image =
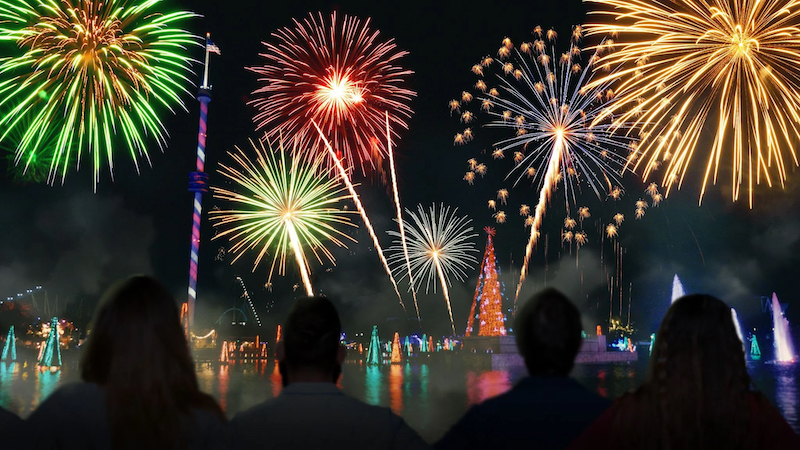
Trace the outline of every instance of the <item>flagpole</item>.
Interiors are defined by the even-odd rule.
[[[188,301],[188,316],[189,330],[193,329],[197,291],[200,233],[202,214],[202,194],[208,192],[208,176],[204,171],[206,152],[207,124],[208,105],[211,100],[211,88],[208,84],[209,52],[210,33],[207,33],[205,45],[205,56],[203,82],[198,91],[197,98],[200,103],[200,112],[197,148],[196,171],[189,173],[189,191],[194,193],[189,274]]]
[[[210,39],[210,33],[207,33],[206,38],[205,52],[204,71],[203,82],[199,89],[211,90],[209,85],[208,87],[208,78],[209,56],[208,42]]]

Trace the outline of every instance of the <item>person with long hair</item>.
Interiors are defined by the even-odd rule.
[[[225,444],[225,416],[212,397],[199,391],[193,363],[180,321],[177,305],[167,290],[152,277],[134,276],[111,287],[103,296],[92,323],[81,361],[81,382],[63,386],[44,401],[28,419],[29,429],[36,443],[35,448],[194,449],[219,448]]]
[[[729,449],[800,448],[800,440],[780,414],[754,386],[747,372],[743,344],[738,337],[729,305],[712,296],[695,294],[679,298],[668,310],[657,333],[645,382],[636,390],[621,397],[580,436],[571,444],[570,449],[635,449],[656,450],[721,448]]]

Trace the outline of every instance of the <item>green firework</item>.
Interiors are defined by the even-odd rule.
[[[241,149],[228,154],[236,163],[232,165],[220,164],[219,172],[233,188],[212,187],[214,197],[229,203],[236,209],[211,211],[211,218],[220,231],[214,239],[227,237],[231,243],[230,252],[235,255],[234,263],[249,250],[257,250],[253,271],[270,252],[272,259],[268,280],[269,284],[276,266],[280,275],[284,275],[287,254],[294,253],[301,271],[311,272],[304,251],[309,248],[319,263],[323,262],[321,253],[334,265],[334,257],[325,244],[327,240],[340,247],[346,247],[344,240],[356,241],[341,229],[355,226],[348,217],[358,213],[338,207],[350,197],[338,177],[330,176],[330,169],[325,169],[322,155],[315,157],[297,149],[290,154],[280,142],[277,150],[251,141],[254,160]]]
[[[185,108],[181,95],[189,94],[191,61],[187,48],[200,43],[200,38],[180,28],[181,23],[197,15],[190,12],[163,13],[158,10],[159,0],[140,1],[112,0],[94,2],[89,0],[0,0],[0,41],[14,44],[16,48],[0,58],[0,140],[14,146],[16,164],[26,168],[42,160],[50,162],[47,179],[52,183],[58,178],[63,182],[71,167],[80,167],[82,158],[90,157],[95,188],[104,164],[113,178],[114,154],[124,147],[138,170],[142,158],[149,163],[149,141],[154,140],[162,150],[168,134],[159,117],[159,109]],[[46,139],[50,132],[56,133],[54,140]]]

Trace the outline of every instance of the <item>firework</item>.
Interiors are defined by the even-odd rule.
[[[512,180],[515,186],[523,179],[531,178],[538,189],[539,193],[533,216],[525,222],[532,226],[515,298],[518,297],[527,272],[532,251],[539,238],[544,213],[554,190],[559,183],[564,187],[567,217],[576,202],[580,184],[585,183],[600,199],[611,191],[613,183],[620,184],[618,176],[625,164],[632,139],[617,131],[619,124],[599,120],[611,99],[610,81],[586,87],[593,77],[592,66],[581,61],[581,50],[577,45],[580,32],[576,27],[568,53],[556,55],[554,45],[555,33],[537,27],[534,33],[537,39],[531,43],[524,43],[517,48],[507,38],[498,53],[499,58],[484,65],[483,73],[488,77],[491,65],[497,67],[496,75],[488,79],[499,84],[499,90],[490,88],[489,95],[479,93],[478,100],[490,100],[494,106],[488,113],[493,118],[486,126],[513,130],[513,136],[496,143],[493,155],[502,155],[505,150],[515,150],[514,167],[506,178]],[[589,61],[597,57],[596,51]]]
[[[63,182],[71,166],[79,167],[82,157],[88,154],[92,161],[94,189],[99,179],[101,169],[106,164],[113,180],[114,155],[121,146],[129,154],[138,172],[141,158],[149,161],[149,135],[164,149],[167,133],[158,115],[158,109],[186,108],[180,95],[189,93],[190,61],[186,47],[200,44],[199,38],[179,28],[184,21],[197,16],[189,12],[160,13],[156,8],[160,2],[153,0],[137,3],[125,0],[94,2],[87,0],[0,0],[0,40],[15,43],[17,48],[0,61],[0,140],[10,140],[14,128],[21,137],[14,143],[17,163],[27,169],[42,160],[50,161],[47,182],[54,183],[59,176]],[[48,138],[53,131],[56,135],[54,146]]]
[[[731,169],[732,199],[737,201],[743,183],[747,186],[751,208],[754,183],[760,184],[762,176],[771,187],[773,178],[784,184],[787,164],[798,161],[793,142],[800,136],[800,77],[796,70],[800,57],[800,2],[784,0],[746,0],[734,2],[719,0],[648,2],[636,0],[587,0],[610,8],[595,12],[603,20],[586,26],[588,33],[602,35],[614,33],[616,42],[605,47],[610,51],[599,59],[598,65],[625,65],[625,69],[594,80],[597,85],[619,80],[615,89],[616,101],[607,114],[619,114],[617,120],[628,121],[640,129],[639,158],[629,164],[647,180],[663,164],[662,182],[668,195],[673,186],[681,187],[695,153],[707,158],[700,195],[701,202],[709,181],[717,183],[721,163],[727,160]],[[713,142],[700,144],[701,136],[713,134]]]
[[[312,149],[308,156],[323,155],[329,166],[337,170],[344,181],[366,226],[401,304],[405,307],[374,230],[350,180],[349,170],[357,166],[365,176],[369,168],[383,174],[383,163],[388,155],[395,203],[399,219],[400,206],[391,141],[398,136],[392,127],[408,128],[405,121],[412,114],[408,103],[415,93],[403,87],[406,77],[413,73],[395,64],[408,52],[399,51],[392,40],[383,42],[378,40],[379,32],[370,29],[370,20],[363,21],[346,15],[341,22],[334,11],[328,23],[321,14],[310,14],[304,21],[294,20],[294,28],[284,28],[272,34],[277,43],[264,43],[267,51],[261,55],[268,61],[264,66],[250,68],[264,85],[253,93],[256,98],[249,103],[259,109],[254,119],[259,129],[266,129],[266,137],[291,136],[294,144]],[[383,147],[382,131],[384,116],[386,120],[386,139]]]
[[[218,172],[235,185],[234,189],[212,187],[215,198],[230,202],[238,209],[211,211],[211,217],[220,231],[214,239],[227,237],[231,244],[230,252],[235,255],[232,264],[250,250],[257,250],[253,272],[267,254],[271,253],[272,257],[267,284],[271,284],[272,276],[277,266],[279,275],[284,275],[287,252],[293,252],[308,295],[313,295],[310,279],[310,269],[304,250],[309,248],[321,265],[323,256],[334,265],[336,261],[324,241],[329,241],[340,247],[346,247],[344,240],[356,241],[340,229],[355,226],[348,217],[353,213],[336,207],[348,197],[338,178],[330,177],[330,170],[325,168],[322,158],[309,160],[299,151],[295,150],[292,155],[288,155],[281,142],[277,151],[251,142],[256,159],[252,161],[242,149],[228,153],[236,164],[230,166],[222,164]]]
[[[303,148],[317,149],[324,154],[324,143],[309,120],[313,118],[322,130],[322,134],[335,144],[340,157],[348,169],[358,166],[365,175],[368,169],[378,169],[387,155],[388,148],[383,145],[384,114],[388,113],[392,129],[407,128],[406,121],[412,112],[408,104],[415,93],[403,87],[407,77],[413,72],[396,65],[408,52],[398,50],[393,40],[383,41],[379,39],[379,31],[370,29],[370,21],[348,16],[341,18],[334,12],[327,21],[321,13],[311,14],[303,20],[294,19],[294,27],[283,28],[271,34],[276,43],[264,42],[265,52],[260,55],[267,60],[263,66],[248,68],[259,76],[258,81],[263,85],[253,93],[254,99],[249,102],[259,110],[254,119],[258,128],[265,130],[268,137],[292,136],[292,142]],[[393,140],[399,136],[392,130]],[[327,164],[335,164],[332,156]]]
[[[387,111],[386,116],[386,133],[388,153],[390,162],[390,168],[392,183],[394,201],[396,208],[396,216],[401,239],[401,243],[403,250],[404,258],[406,263],[407,273],[417,316],[418,322],[421,325],[421,318],[419,312],[416,290],[414,286],[413,278],[408,249],[404,223],[402,219],[402,213],[397,184],[396,179],[396,175],[394,159],[394,154],[392,150],[389,118]]]
[[[478,251],[475,247],[474,238],[478,237],[470,224],[472,220],[465,216],[459,218],[456,208],[451,211],[450,207],[432,205],[427,212],[422,205],[418,205],[416,213],[407,209],[406,212],[410,218],[405,225],[409,238],[409,255],[412,271],[415,275],[412,281],[419,290],[424,282],[426,294],[432,286],[435,293],[437,277],[445,298],[454,336],[455,332],[448,286],[452,286],[451,277],[463,282],[467,276],[466,271],[472,270],[478,261],[475,255]],[[396,269],[399,279],[404,279],[405,261],[401,242],[396,240],[390,250],[389,262]],[[395,237],[401,237],[398,232],[390,230],[389,234]]]

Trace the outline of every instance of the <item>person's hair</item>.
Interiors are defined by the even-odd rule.
[[[544,376],[567,376],[571,370],[582,341],[580,313],[567,297],[555,289],[547,288],[536,294],[517,312],[515,320],[516,344],[530,374]]]
[[[755,448],[751,419],[748,397],[752,396],[755,401],[766,401],[760,394],[756,394],[746,368],[743,344],[737,334],[730,307],[720,300],[711,296],[695,294],[681,297],[668,310],[657,332],[646,379],[643,385],[620,400],[614,428],[615,439],[623,448],[654,449]]]
[[[333,370],[336,366],[336,360],[338,349],[340,345],[341,323],[337,310],[329,299],[322,297],[309,297],[296,300],[286,320],[283,337],[284,342],[285,362],[289,367],[297,368],[312,369],[322,372]]]
[[[193,409],[206,409],[225,419],[219,407],[211,397],[199,391],[193,363],[180,321],[179,313],[173,298],[165,288],[153,278],[145,276],[134,276],[112,286],[104,295],[94,317],[81,364],[81,376],[84,381],[99,384],[106,393],[106,404],[113,448],[183,448],[186,444],[184,438],[186,420]]]

